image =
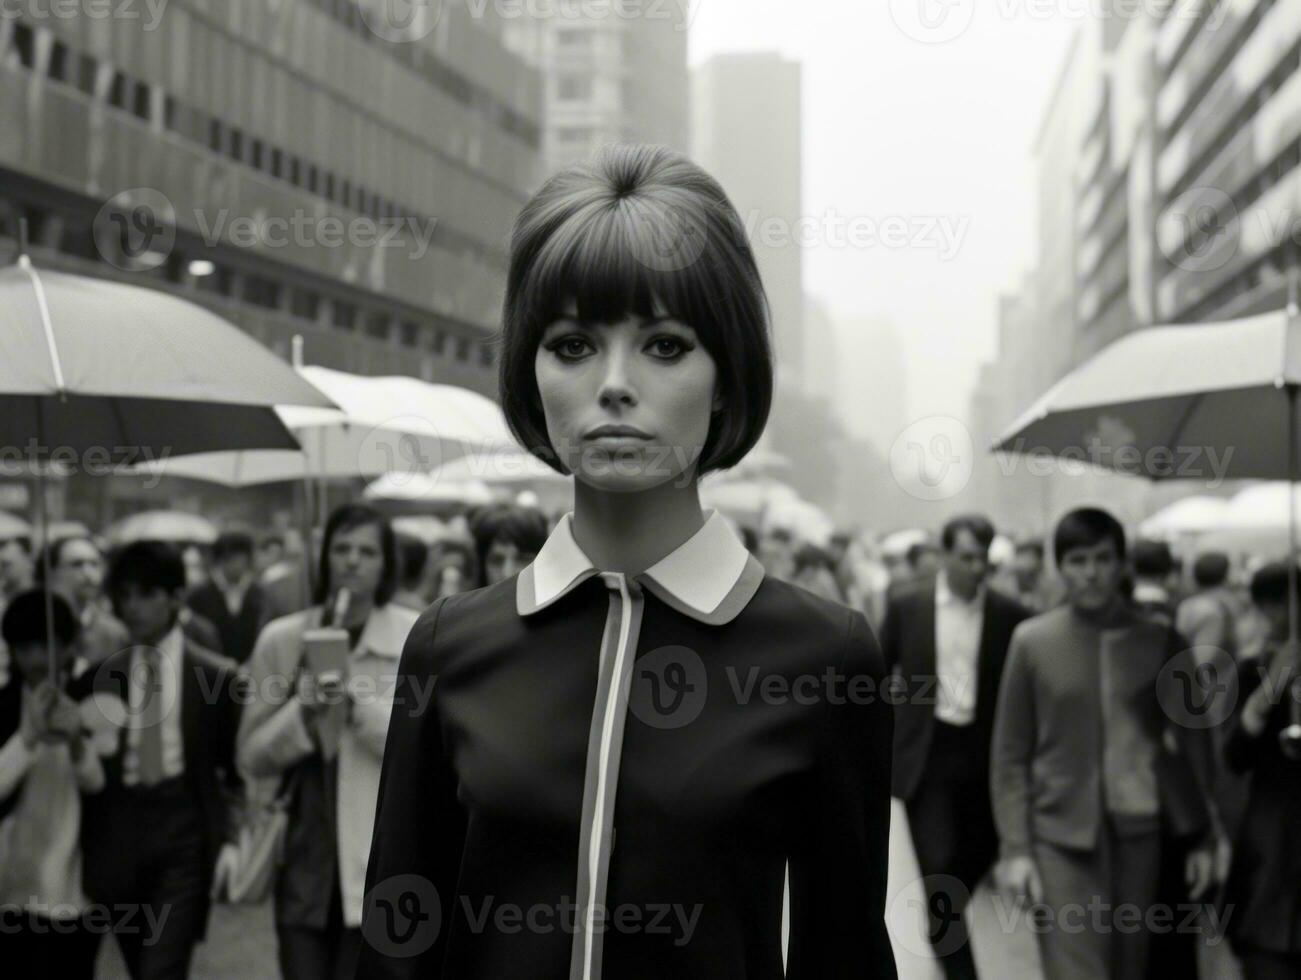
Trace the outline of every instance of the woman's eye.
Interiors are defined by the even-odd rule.
[[[587,340],[578,336],[571,336],[561,338],[547,345],[547,349],[555,354],[563,360],[574,360],[581,357],[591,345]]]
[[[663,359],[675,359],[691,349],[685,342],[676,337],[670,336],[663,336],[652,341],[650,346],[657,356]]]

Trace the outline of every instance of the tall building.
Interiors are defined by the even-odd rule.
[[[841,406],[841,367],[844,359],[835,322],[825,303],[816,297],[805,295],[803,312],[804,334],[804,354],[800,384],[801,390],[811,397],[822,397],[837,412]]]
[[[501,21],[504,43],[540,71],[544,88],[543,156],[546,173],[588,155],[603,143],[629,141],[662,144],[686,153],[689,142],[689,75],[687,65],[688,22],[676,5],[652,5],[620,15],[621,5],[587,5],[552,3],[545,16],[520,16]]]
[[[1198,16],[1168,17],[1159,30],[1155,54],[1158,83],[1156,124],[1162,135],[1156,165],[1155,188],[1160,210],[1157,228],[1160,250],[1156,289],[1157,320],[1170,322],[1224,319],[1284,306],[1290,272],[1301,269],[1301,61],[1301,3],[1296,0],[1245,0],[1215,5],[1198,4]]]
[[[804,375],[803,326],[804,300],[802,254],[798,232],[802,213],[801,66],[773,52],[716,55],[694,71],[692,82],[692,152],[695,160],[720,181],[745,224],[770,301],[779,383],[799,386]]]
[[[134,17],[49,16],[49,4],[17,5],[0,20],[0,229],[11,252],[18,216],[28,220],[33,258],[41,265],[150,285],[206,304],[285,356],[295,335],[304,337],[307,361],[363,373],[404,373],[495,393],[494,343],[507,265],[505,244],[513,218],[539,177],[541,142],[540,75],[502,45],[499,26],[476,16],[464,0],[447,0],[435,25],[404,37],[381,20],[382,5],[345,0],[170,0],[152,23],[143,3]]]

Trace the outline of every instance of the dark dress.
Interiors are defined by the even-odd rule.
[[[720,625],[686,614],[644,575],[628,576],[628,588],[644,585],[614,802],[605,906],[609,913],[595,972],[585,974],[574,953],[576,881],[588,867],[584,781],[591,773],[589,720],[607,692],[597,669],[606,642],[619,635],[618,589],[601,573],[575,579],[553,603],[524,616],[517,609],[517,583],[530,569],[500,583],[438,600],[418,621],[403,652],[381,777],[358,978],[561,979],[586,975],[614,980],[822,980],[897,976],[884,918],[890,807],[892,712],[879,693],[885,667],[880,648],[863,614],[771,577],[763,578],[736,617]],[[783,877],[790,859],[789,967],[782,965]],[[677,715],[658,713],[678,695],[686,706]],[[829,670],[841,679],[838,690],[825,684]]]
[[[1252,773],[1247,805],[1234,845],[1233,861],[1226,887],[1226,908],[1232,912],[1227,927],[1237,953],[1259,950],[1294,957],[1294,967],[1301,971],[1301,762],[1285,757],[1277,737],[1289,720],[1289,700],[1285,695],[1272,707],[1265,729],[1254,739],[1241,728],[1240,717],[1235,717],[1225,748],[1228,764],[1235,772]],[[1266,665],[1254,662],[1241,665],[1238,702],[1240,707],[1264,680]]]

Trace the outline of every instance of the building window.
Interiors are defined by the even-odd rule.
[[[209,123],[208,147],[212,152],[220,154],[224,151],[224,127],[220,120],[212,119]]]
[[[370,336],[376,339],[383,340],[388,340],[388,332],[389,316],[384,313],[376,312],[368,315],[366,321],[365,332]]]
[[[404,346],[415,348],[419,346],[420,329],[420,325],[411,321],[403,321],[401,325],[401,342]]]
[[[16,23],[14,27],[13,43],[22,67],[30,70],[34,69],[35,57],[35,33],[31,27],[22,23]]]
[[[270,157],[270,171],[272,176],[277,179],[281,179],[284,171],[283,162],[283,151],[278,148],[273,148]]]
[[[148,121],[150,117],[150,86],[142,82],[135,82],[133,109],[133,114],[140,119]]]
[[[311,164],[307,171],[307,190],[313,194],[318,193],[319,183],[319,171],[317,166]]]
[[[250,164],[254,169],[261,170],[264,168],[264,145],[262,140],[258,138],[252,138],[250,145]]]
[[[278,283],[263,277],[250,275],[245,277],[244,286],[244,300],[250,304],[270,309],[279,309],[280,287]]]
[[[242,132],[238,129],[232,127],[229,132],[228,154],[232,160],[242,161],[244,152],[244,140]]]
[[[435,329],[433,340],[431,347],[432,351],[437,354],[443,354],[445,351],[447,338],[446,333],[443,329]]]
[[[470,352],[470,342],[468,338],[462,337],[457,337],[455,345],[455,358],[459,361],[468,361]]]
[[[107,101],[110,106],[121,109],[126,109],[128,80],[122,72],[116,71],[113,75]]]
[[[569,74],[560,76],[557,81],[557,97],[563,101],[586,101],[592,97],[593,87],[593,80],[591,76],[585,75]]]
[[[320,303],[320,297],[317,293],[303,289],[293,289],[291,296],[291,314],[296,317],[315,322],[319,317]]]
[[[79,90],[89,96],[94,96],[98,70],[97,61],[90,55],[81,55],[78,60],[78,70],[76,83]]]
[[[356,305],[336,299],[333,303],[333,324],[338,328],[351,330],[355,326],[357,311]]]
[[[296,155],[289,158],[289,182],[295,186],[301,186],[302,170],[302,164],[300,160]]]
[[[70,59],[68,49],[63,42],[56,40],[52,46],[48,71],[49,77],[53,80],[65,83],[69,81]]]

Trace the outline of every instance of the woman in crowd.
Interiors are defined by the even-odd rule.
[[[2,636],[12,654],[13,676],[0,693],[0,962],[6,975],[93,978],[98,938],[83,919],[87,901],[82,889],[80,841],[81,793],[96,793],[104,787],[105,773],[92,739],[85,739],[80,708],[62,688],[75,655],[80,626],[71,605],[59,592],[51,595],[52,628],[47,629],[46,598],[40,589],[19,593],[4,610]],[[53,633],[57,676],[49,675],[48,633]]]
[[[481,576],[480,585],[490,585],[511,577],[532,561],[547,538],[547,524],[544,515],[537,509],[510,504],[488,506],[475,512],[469,521],[470,531],[474,539]]]
[[[363,888],[381,761],[389,718],[395,669],[403,644],[418,615],[391,602],[399,572],[394,533],[385,517],[368,506],[349,503],[332,512],[325,529],[315,606],[266,625],[247,666],[255,698],[243,710],[236,757],[241,770],[249,777],[280,777],[291,798],[284,857],[275,885],[274,908],[280,967],[285,980],[352,979],[359,947]],[[315,678],[305,658],[305,633],[325,624],[347,630],[350,648],[345,679]],[[347,716],[341,734],[335,735],[331,715],[340,710]]]
[[[1294,980],[1301,975],[1301,790],[1301,761],[1285,756],[1278,736],[1289,722],[1295,676],[1293,656],[1288,647],[1288,569],[1282,562],[1264,566],[1251,578],[1251,599],[1270,624],[1269,640],[1259,655],[1241,663],[1237,708],[1224,749],[1231,770],[1251,774],[1246,807],[1237,832],[1225,895],[1226,910],[1231,910],[1227,928],[1247,980]]]
[[[718,183],[693,163],[665,148],[619,144],[551,178],[522,210],[512,240],[499,386],[505,415],[520,443],[574,482],[575,501],[519,575],[437,601],[421,618],[404,650],[385,755],[367,884],[366,935],[358,977],[676,980],[896,977],[884,921],[893,720],[886,700],[843,695],[884,681],[884,657],[863,615],[769,576],[718,512],[700,506],[699,477],[737,464],[759,441],[772,403],[773,373],[767,306],[743,223]],[[736,690],[735,679],[823,678],[833,673],[844,681],[823,697],[771,697]],[[789,946],[783,955],[783,884],[789,870]]]

